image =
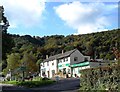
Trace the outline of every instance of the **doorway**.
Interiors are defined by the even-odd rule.
[[[47,70],[48,77],[49,79],[50,75],[49,70],[48,72]]]
[[[52,76],[53,78],[55,74],[55,70],[52,70]]]

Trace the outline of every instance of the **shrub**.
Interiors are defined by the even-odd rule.
[[[104,67],[94,68],[83,70],[81,70],[81,74],[80,85],[81,86],[80,90],[107,90],[105,89],[114,90],[118,90],[118,86],[119,88],[118,83],[120,82],[120,78],[119,74],[120,66],[118,65],[114,65],[116,66],[110,66]]]
[[[50,84],[54,83],[54,81],[50,80],[46,80],[48,81],[30,81],[20,82],[16,84],[19,86],[32,87],[37,87]]]
[[[44,78],[42,78],[38,76],[39,77],[35,77],[34,76],[33,81],[40,81]]]

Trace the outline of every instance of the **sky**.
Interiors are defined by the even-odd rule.
[[[98,32],[119,28],[118,27],[118,2],[114,0],[114,2],[103,2],[99,0],[99,1],[96,0],[96,2],[90,2],[90,0],[86,0],[86,2],[84,2],[81,0],[67,0],[69,1],[63,0],[45,0],[0,0],[0,5],[3,5],[4,7],[5,16],[6,16],[10,24],[10,26],[8,29],[8,33],[15,34],[23,35],[40,36],[61,35],[65,35],[65,36],[73,34],[76,35],[81,34],[85,34],[89,33]]]

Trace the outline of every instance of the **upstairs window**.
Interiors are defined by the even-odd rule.
[[[45,63],[43,63],[43,68],[45,65]]]
[[[78,57],[74,57],[74,61],[78,61]]]
[[[65,61],[68,61],[68,58],[65,58]]]
[[[63,62],[65,62],[65,58],[64,57]]]
[[[54,61],[52,64],[53,67],[54,63]]]
[[[85,56],[84,61],[88,61],[88,58],[86,57]]]
[[[61,58],[59,61],[58,59],[58,63],[62,63],[62,62]]]

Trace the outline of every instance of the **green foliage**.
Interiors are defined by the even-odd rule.
[[[120,79],[119,72],[120,66],[118,65],[113,65],[115,66],[102,67],[90,69],[83,70],[81,71],[82,75],[81,76],[80,83],[81,87],[80,90],[107,90],[105,89],[112,90],[118,90],[119,86],[118,84],[119,84]]]
[[[112,48],[114,47],[118,47],[116,48],[120,49],[119,47],[120,47],[118,42],[119,42],[120,39],[115,35],[120,33],[119,29],[114,29],[114,30],[103,32],[94,33],[81,35],[69,35],[65,37],[66,36],[60,35],[56,35],[40,37],[32,37],[28,35],[23,36],[15,35],[10,35],[14,40],[15,45],[12,49],[10,53],[7,54],[15,53],[19,53],[21,57],[21,61],[22,63],[26,63],[28,62],[35,66],[38,60],[44,60],[46,57],[46,55],[50,56],[55,55],[63,52],[62,51],[62,50],[67,51],[71,50],[75,48],[76,48],[82,52],[83,54],[91,56],[91,58],[100,58],[113,60],[115,57],[115,56],[112,52]],[[26,55],[31,53],[32,51],[32,55]],[[28,68],[27,70],[29,71],[30,69]],[[30,66],[29,64],[26,66]],[[10,45],[8,44],[7,44],[8,46]],[[39,68],[39,66],[36,67]],[[117,45],[114,44],[116,44],[117,42]],[[5,62],[4,65],[6,64]],[[33,69],[32,71],[34,71]],[[35,70],[36,72],[36,69]]]
[[[16,70],[20,65],[20,59],[21,57],[19,53],[12,53],[9,55],[7,55],[7,66],[3,71],[4,74],[6,75],[9,71],[10,69],[12,72],[16,71]]]
[[[6,69],[3,70],[4,74],[6,75],[9,71],[10,69],[12,73],[12,76],[17,78],[18,80],[18,77],[22,77],[22,72],[24,71],[26,76],[30,76],[30,74],[35,74],[33,73],[38,72],[39,66],[36,64],[37,60],[34,54],[32,52],[30,53],[26,53],[22,55],[23,54],[17,53],[11,53],[11,54],[7,56],[7,64],[8,64]],[[23,68],[24,66],[24,70]]]
[[[32,52],[30,54],[26,53],[24,55],[21,61],[21,66],[24,66],[26,69],[25,73],[26,71],[27,75],[30,71],[32,73],[37,72],[38,68],[38,66],[36,64],[36,58]]]
[[[32,37],[28,35],[22,36],[16,35],[12,35],[13,39],[14,37],[15,46],[12,51],[13,52],[19,52],[23,54],[23,53],[28,52],[28,53],[32,51],[38,59],[45,59],[46,55],[54,55],[60,53],[61,53],[62,50],[67,51],[71,50],[75,48],[78,48],[83,54],[90,55],[92,59],[96,53],[96,57],[99,58],[109,59],[113,59],[116,57],[113,54],[111,49],[116,46],[115,44],[117,43],[118,50],[119,48],[120,50],[119,46],[120,47],[118,42],[119,42],[120,39],[115,35],[118,34],[120,32],[119,29],[116,29],[114,30],[103,32],[94,33],[81,35],[69,35],[65,37],[61,35],[56,35],[40,37]]]
[[[33,81],[41,81],[42,79],[42,78],[38,76],[39,77],[35,77],[34,76]]]
[[[2,82],[6,84],[11,84],[19,86],[29,87],[30,88],[43,86],[51,84],[55,82],[56,81],[50,80],[42,80],[38,81],[26,81],[22,82],[16,81],[8,81]]]
[[[7,69],[15,70],[15,69],[19,67],[20,63],[20,54],[18,53],[13,53],[7,56],[7,62],[8,66],[7,64]]]
[[[0,51],[0,54],[2,51],[2,71],[5,67],[6,69],[7,64],[6,63],[6,55],[8,52],[9,54],[11,50],[14,45],[14,42],[10,34],[7,33],[7,28],[9,27],[9,23],[7,19],[4,15],[4,10],[3,6],[0,6],[0,17],[1,15],[0,20],[0,36],[2,39],[1,40],[3,41],[0,41],[1,42],[3,43],[1,43],[0,43],[1,45],[2,44],[2,47],[1,46],[0,44],[0,48],[0,49],[3,48]]]
[[[47,80],[43,81],[27,81],[16,84],[19,86],[31,87],[29,88],[33,87],[37,87],[51,84],[55,82],[55,81],[50,80]]]

